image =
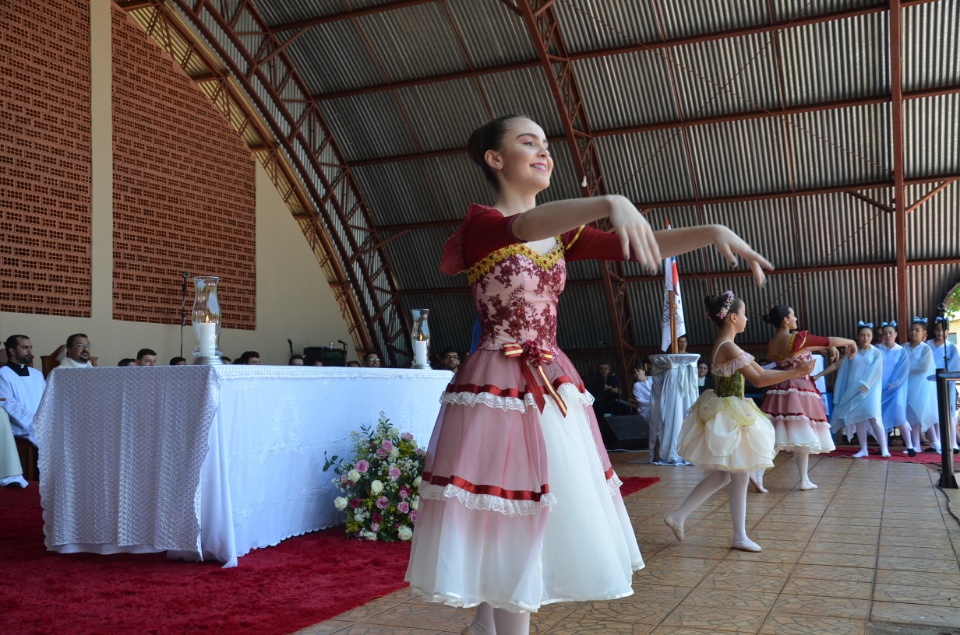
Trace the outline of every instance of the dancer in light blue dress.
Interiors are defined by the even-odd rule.
[[[881,400],[883,424],[886,432],[898,427],[906,446],[905,454],[915,457],[916,451],[912,444],[911,428],[906,421],[906,405],[908,390],[909,362],[907,351],[897,343],[897,321],[880,323],[880,343],[876,348],[880,352],[883,363],[883,370],[881,382],[882,394]]]
[[[926,342],[933,354],[933,361],[936,369],[945,369],[949,372],[955,372],[960,371],[960,358],[956,345],[946,339],[948,331],[945,327],[946,321],[939,316],[934,324],[934,340]],[[950,433],[950,445],[955,454],[959,452],[957,440],[957,425],[956,414],[957,390],[955,382],[948,382],[949,393],[948,404],[949,404],[950,420],[948,426]]]
[[[873,323],[865,323],[861,321],[858,325],[857,339],[858,349],[853,358],[844,360],[840,366],[834,390],[834,406],[832,424],[834,432],[842,427],[855,427],[861,450],[852,457],[859,458],[867,456],[867,433],[868,425],[879,442],[882,456],[889,458],[890,454],[887,446],[887,435],[882,425],[881,382],[883,371],[881,353],[871,344],[873,337]]]
[[[909,333],[909,341],[904,348],[907,352],[909,364],[908,389],[906,412],[907,421],[912,427],[912,446],[916,452],[923,451],[920,444],[921,431],[927,431],[935,451],[940,452],[938,420],[935,384],[928,379],[935,371],[932,349],[924,343],[927,332],[927,319],[914,316]]]

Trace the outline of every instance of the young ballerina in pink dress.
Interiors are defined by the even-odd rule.
[[[462,226],[446,244],[441,270],[451,275],[466,270],[481,323],[480,342],[445,391],[426,458],[411,556],[406,576],[414,592],[431,601],[458,607],[478,607],[474,620],[463,633],[509,635],[529,632],[529,614],[544,604],[563,601],[608,600],[632,595],[631,578],[643,561],[591,408],[592,400],[572,364],[556,345],[557,301],[564,286],[567,259],[633,259],[654,271],[663,257],[712,244],[733,264],[738,254],[748,262],[759,282],[769,264],[731,231],[721,226],[693,227],[654,234],[645,219],[625,197],[611,196],[536,204],[535,196],[549,185],[553,164],[543,130],[528,118],[509,116],[496,119],[472,133],[467,151],[497,190],[496,206],[472,205]],[[602,233],[584,224],[606,217],[616,233]]]
[[[773,466],[775,436],[773,427],[766,415],[758,409],[753,400],[744,398],[744,378],[759,387],[807,375],[813,370],[814,362],[809,360],[784,371],[764,369],[734,343],[735,336],[742,333],[747,323],[744,303],[729,290],[718,296],[706,297],[707,316],[719,329],[712,353],[715,388],[706,390],[692,407],[682,426],[677,450],[686,460],[712,471],[689,494],[679,508],[663,518],[680,542],[684,537],[684,524],[686,517],[723,486],[729,484],[729,500],[733,530],[732,548],[759,553],[761,547],[747,536],[745,527],[747,485],[750,472]]]
[[[794,377],[770,387],[760,408],[772,419],[776,434],[776,449],[794,452],[800,477],[800,490],[811,490],[817,487],[808,476],[809,455],[835,450],[828,419],[825,413],[820,393],[810,376]],[[797,319],[793,309],[785,305],[774,306],[762,319],[778,330],[767,346],[768,357],[776,363],[776,368],[783,370],[790,369],[809,360],[812,351],[830,349],[833,359],[837,356],[836,347],[847,346],[851,357],[855,352],[856,342],[845,338],[815,336],[805,331],[797,331]],[[764,493],[761,470],[751,475],[757,490]]]

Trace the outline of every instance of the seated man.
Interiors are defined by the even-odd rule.
[[[460,355],[454,348],[445,348],[441,354],[440,359],[440,369],[449,370],[456,373],[460,364]]]
[[[370,368],[377,368],[381,367],[381,361],[377,353],[372,351],[365,354],[364,359],[364,366]]]
[[[169,365],[173,366],[187,365],[187,360],[183,357],[178,356],[171,358]]]
[[[290,358],[288,362],[288,366],[304,366],[304,356],[297,354],[293,354]]]
[[[11,427],[6,411],[0,408],[0,487],[11,487],[18,486],[25,489],[27,483],[22,474],[22,469]]]
[[[33,367],[32,343],[28,336],[21,335],[12,335],[6,340],[5,345],[8,363],[0,369],[0,397],[6,401],[0,401],[0,406],[7,412],[14,435],[26,438],[34,447],[38,445],[33,426],[33,420],[45,387],[45,381],[41,372]]]
[[[136,360],[129,358],[123,358],[118,362],[117,367],[128,367],[136,365]]]
[[[236,365],[260,365],[260,354],[255,351],[246,351],[233,363]]]
[[[157,355],[155,351],[147,348],[143,348],[138,351],[134,365],[139,367],[156,366],[156,361]]]
[[[91,345],[88,337],[84,334],[78,333],[68,337],[66,343],[66,355],[59,365],[58,368],[88,368],[92,367],[90,352]]]

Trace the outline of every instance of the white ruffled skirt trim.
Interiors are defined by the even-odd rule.
[[[511,410],[525,412],[528,407],[533,409],[537,407],[532,394],[527,393],[523,399],[515,397],[507,397],[486,392],[475,393],[463,391],[461,392],[444,392],[441,397],[441,403],[454,404],[473,407],[479,404],[492,408],[507,411]],[[564,383],[556,390],[566,404],[568,409],[578,406],[591,406],[594,402],[593,396],[588,392],[581,392],[574,384]],[[545,399],[552,400],[549,394],[545,392]]]

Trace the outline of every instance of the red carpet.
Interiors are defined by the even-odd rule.
[[[92,554],[61,555],[44,549],[38,485],[35,481],[26,489],[0,488],[0,570],[5,571],[10,584],[0,600],[0,632],[21,635],[57,633],[63,635],[118,633],[171,634],[202,633],[254,634],[287,634],[327,619],[406,586],[403,577],[409,555],[409,543],[372,543],[346,539],[341,527],[286,540],[274,547],[255,550],[241,558],[237,568],[223,569],[217,562],[189,563],[170,561],[162,554],[100,556]],[[658,478],[625,477],[621,491],[625,496],[658,482]]]
[[[891,448],[891,457],[887,458],[882,457],[878,448],[872,446],[868,447],[870,454],[862,459],[873,460],[901,462],[935,465],[941,465],[941,455],[934,452],[927,452],[919,453],[914,458],[902,453],[903,447],[898,445]],[[824,455],[829,457],[850,458],[861,449],[859,446],[838,446],[836,450]]]
[[[623,497],[629,496],[629,495],[646,488],[660,481],[659,477],[621,477],[622,484],[620,490]]]

